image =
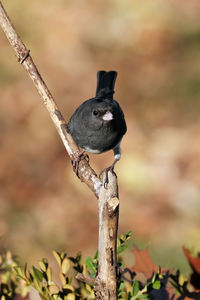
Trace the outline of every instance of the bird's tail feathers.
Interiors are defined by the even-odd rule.
[[[107,71],[109,72],[103,71],[98,71],[97,74],[97,83],[96,96],[99,97],[104,97],[111,98],[113,99],[114,90],[115,80],[116,82],[117,72],[115,71]]]

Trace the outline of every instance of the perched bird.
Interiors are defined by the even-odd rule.
[[[107,171],[113,171],[115,164],[120,158],[121,154],[120,147],[121,140],[127,129],[126,124],[122,110],[117,102],[113,99],[114,87],[117,75],[117,71],[97,71],[97,84],[96,95],[95,97],[84,102],[78,107],[72,116],[67,126],[67,132],[70,133],[77,145],[87,152],[98,154],[113,149],[115,159],[111,166],[105,169]]]

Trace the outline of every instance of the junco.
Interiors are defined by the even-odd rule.
[[[113,171],[115,164],[119,160],[121,155],[120,146],[121,140],[127,129],[126,124],[122,110],[117,102],[113,98],[115,81],[117,76],[117,71],[97,71],[97,84],[96,95],[95,97],[84,102],[78,107],[72,116],[67,126],[67,132],[71,134],[77,145],[87,152],[98,154],[113,149],[114,153],[114,161],[111,166],[105,169],[107,171]]]

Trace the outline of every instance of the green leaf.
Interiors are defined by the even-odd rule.
[[[132,231],[128,231],[126,235],[129,237],[130,237],[134,234],[133,233]]]
[[[151,281],[153,283],[154,283],[157,277],[157,273],[154,273],[152,278]]]
[[[52,252],[55,258],[59,265],[60,266],[62,261],[60,253],[57,251],[53,250]]]
[[[117,254],[118,254],[126,250],[127,249],[127,245],[124,244],[120,246],[117,248]]]
[[[124,293],[124,289],[123,291],[125,284],[125,282],[123,281],[121,281],[118,288],[118,298],[122,296]]]
[[[66,279],[64,275],[65,274],[60,273],[59,275],[61,280],[62,286],[66,284]]]
[[[131,235],[132,237],[132,232],[130,231],[124,234],[120,235],[119,239],[121,243],[123,243],[130,239]]]
[[[21,267],[17,266],[18,267],[14,267],[14,272],[16,272],[17,276],[18,276],[23,279],[26,280],[26,278],[25,278],[23,270],[22,271]]]
[[[66,274],[68,271],[70,267],[70,261],[66,256],[62,262],[62,264],[61,269],[63,274]]]
[[[126,233],[125,236],[126,240],[129,240],[132,235],[132,231],[130,231]]]
[[[139,284],[138,280],[134,280],[132,287],[132,291],[134,297],[135,296],[138,294],[139,290]]]
[[[48,279],[48,281],[52,281],[52,269],[49,267],[48,266],[46,273],[46,275]]]
[[[121,281],[119,286],[118,289],[121,290],[124,288],[125,282],[123,281]]]
[[[39,292],[43,291],[42,290],[42,283],[40,281],[39,282],[35,276],[33,280],[33,285],[35,289]]]
[[[43,261],[39,261],[38,263],[42,271],[46,272],[46,266]]]
[[[96,259],[97,261],[98,257],[98,250],[97,250],[94,255],[94,259]]]
[[[63,251],[60,255],[62,262],[64,259],[64,258],[68,255],[64,252]]]
[[[24,274],[27,280],[29,277],[29,273],[27,269],[28,268],[28,264],[26,262],[25,264],[23,272],[24,270]]]
[[[82,256],[80,252],[78,254],[77,252],[76,260],[77,264],[80,264],[81,262],[81,258]]]
[[[159,290],[160,288],[161,290],[161,282],[158,280],[157,280],[153,283],[152,287],[153,285],[153,289]]]
[[[125,268],[125,263],[121,261],[118,261],[118,264],[119,268],[123,268],[121,269]]]
[[[88,268],[92,273],[96,273],[96,268],[93,262],[93,259],[90,257],[86,257],[86,261],[85,259],[86,265]]]
[[[42,282],[43,278],[43,273],[35,267],[33,265],[32,269],[33,267],[33,273],[36,279],[40,282]]]
[[[30,284],[33,283],[34,279],[33,275],[31,273],[30,271],[27,277],[27,279],[28,279]]]

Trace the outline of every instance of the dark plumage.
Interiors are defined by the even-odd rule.
[[[67,126],[67,130],[72,136],[77,145],[86,151],[93,153],[101,153],[113,149],[115,160],[109,169],[113,169],[116,161],[120,159],[120,142],[127,129],[123,113],[118,103],[113,98],[115,81],[118,73],[114,71],[105,72],[107,71],[97,71],[97,82],[96,97],[95,97],[84,102],[78,107],[72,116]]]

